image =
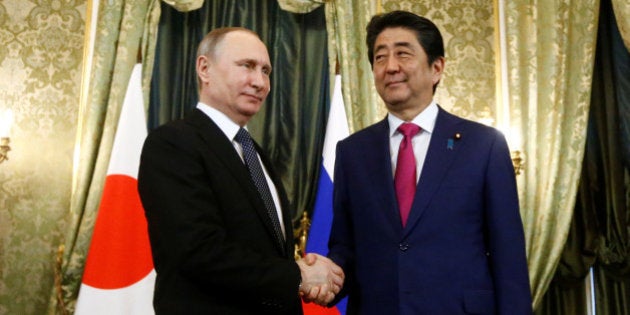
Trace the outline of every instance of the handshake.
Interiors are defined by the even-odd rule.
[[[309,253],[303,258],[298,260],[297,263],[301,272],[302,281],[300,285],[299,294],[305,302],[313,302],[320,305],[325,306],[332,302],[335,297],[340,291],[343,285],[345,275],[341,268],[328,258],[314,253]]]

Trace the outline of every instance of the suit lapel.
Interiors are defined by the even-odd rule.
[[[274,228],[263,202],[259,195],[258,191],[250,177],[248,170],[235,149],[232,143],[215,123],[211,119],[198,109],[195,109],[184,119],[189,123],[194,126],[207,144],[208,154],[213,154],[219,159],[226,169],[230,171],[241,187],[246,191],[246,195],[248,199],[254,207],[259,217],[263,222],[270,236],[275,239]],[[275,245],[284,256],[286,252],[286,248],[279,248],[278,242],[274,241]],[[268,171],[270,169],[265,159],[263,154],[259,154]],[[276,180],[272,176],[282,200],[283,196]],[[283,203],[283,212],[288,211]],[[292,235],[287,235],[287,237],[292,239]],[[261,151],[257,144],[257,150]]]
[[[389,124],[386,118],[374,125],[374,129],[370,130],[375,134],[369,137],[375,140],[372,152],[366,156],[361,158],[372,159],[373,163],[371,168],[367,170],[373,175],[374,180],[368,184],[372,186],[375,191],[373,192],[374,196],[381,196],[381,206],[374,209],[383,209],[384,214],[393,230],[394,235],[400,234],[402,227],[398,207],[397,199],[395,193],[392,170],[391,157],[389,143],[390,139],[389,132]]]
[[[427,209],[430,203],[432,198],[440,187],[445,175],[459,152],[464,140],[455,140],[454,135],[463,131],[458,129],[458,124],[461,120],[439,108],[439,110],[434,130],[432,135],[420,178],[418,182],[414,199],[408,221],[403,231],[404,238],[414,227]]]

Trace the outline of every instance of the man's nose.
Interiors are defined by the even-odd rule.
[[[251,85],[258,89],[262,89],[266,88],[267,82],[268,82],[267,75],[263,73],[262,69],[257,71],[252,72]]]
[[[387,57],[386,67],[387,68],[385,68],[388,73],[392,73],[397,72],[400,70],[400,65],[397,59],[392,57],[388,58]]]

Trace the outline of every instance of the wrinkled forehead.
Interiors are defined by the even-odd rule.
[[[215,53],[218,59],[227,58],[235,60],[245,59],[258,61],[257,62],[271,66],[269,55],[265,45],[256,35],[243,31],[236,31],[226,34],[216,48]]]

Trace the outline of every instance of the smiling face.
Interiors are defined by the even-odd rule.
[[[433,97],[433,86],[440,81],[444,67],[444,57],[439,57],[432,64],[428,63],[427,55],[418,40],[414,31],[401,27],[385,28],[377,37],[374,46],[373,74],[377,91],[386,104],[389,112],[402,119],[407,121],[412,119],[429,105]]]
[[[236,123],[243,126],[259,111],[270,90],[270,82],[271,64],[266,47],[256,35],[243,31],[233,31],[226,34],[216,46],[213,54],[199,56],[197,60],[197,70],[201,86],[200,101],[213,107],[225,114]]]

